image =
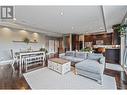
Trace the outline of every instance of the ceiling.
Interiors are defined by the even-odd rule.
[[[43,33],[44,32],[51,36],[60,36],[63,34],[71,33],[82,34],[89,33],[104,32],[107,30],[107,32],[112,32],[112,25],[116,24],[121,23],[127,11],[127,6],[16,6],[15,9],[15,15],[16,19],[15,23],[19,25],[21,25],[25,27],[27,26],[27,27],[38,30]],[[104,22],[105,20],[105,24]],[[106,27],[106,30],[105,29]]]

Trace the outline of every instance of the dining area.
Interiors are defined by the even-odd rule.
[[[13,57],[14,61],[13,64],[16,63],[18,65],[19,69],[19,75],[20,75],[24,72],[22,71],[27,72],[28,72],[28,67],[31,67],[29,66],[40,64],[44,67],[45,66],[45,62],[46,58],[45,52],[41,51],[25,51],[23,52],[15,52],[15,55]]]
[[[16,52],[12,49],[11,48],[10,53],[11,57],[9,59],[5,59],[1,57],[0,62],[0,69],[3,70],[8,68],[5,68],[9,66],[10,69],[11,67],[12,75],[14,75],[15,71],[18,71],[19,75],[22,76],[22,74],[28,72],[29,70],[28,68],[31,66],[38,65],[38,64],[42,65],[43,68],[45,65],[46,57],[46,53],[43,51],[38,51],[40,50],[36,51],[20,51]]]
[[[46,61],[46,53],[43,51],[37,50],[39,51],[16,51],[16,52],[12,49],[10,50],[9,50],[10,52],[10,56],[12,56],[8,59],[5,59],[1,57],[0,60],[0,89],[6,89],[4,88],[8,89],[12,88],[17,89],[19,85],[19,87],[21,87],[25,85],[23,84],[22,84],[21,80],[25,80],[24,81],[26,80],[22,79],[24,77],[22,77],[24,73],[31,72],[29,71],[35,70],[39,68],[43,68],[46,64],[45,65]],[[27,88],[29,88],[28,85]],[[20,83],[17,83],[18,82]]]

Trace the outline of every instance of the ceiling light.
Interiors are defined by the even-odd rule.
[[[100,29],[100,30],[104,30],[101,26]]]
[[[64,13],[62,12],[60,12],[60,14],[62,17]]]
[[[73,25],[72,27],[72,31],[74,29]]]
[[[11,30],[7,27],[3,27],[2,29],[6,31],[10,31]]]
[[[14,21],[16,21],[16,18],[13,18]]]

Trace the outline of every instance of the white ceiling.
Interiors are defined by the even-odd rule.
[[[16,22],[18,22],[18,24],[25,25],[27,25],[27,27],[36,28],[34,29],[43,30],[39,32],[41,32],[46,31],[48,35],[53,35],[57,36],[62,34],[71,33],[84,34],[90,32],[88,33],[93,33],[98,32],[105,31],[104,23],[103,20],[102,11],[100,6],[16,6],[15,8]],[[127,11],[127,6],[103,6],[104,15],[106,26],[107,31],[111,33],[111,29],[112,25],[116,24],[121,23]],[[64,15],[61,15],[62,14]]]
[[[104,6],[104,12],[106,24],[107,31],[109,31],[110,33],[112,26],[112,25],[121,23],[124,18],[125,14],[126,16],[127,10],[127,6]]]

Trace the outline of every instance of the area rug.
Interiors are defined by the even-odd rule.
[[[43,68],[33,71],[23,74],[26,80],[31,88],[32,89],[116,89],[116,85],[115,78],[110,76],[104,75],[104,80],[103,85],[98,84],[97,82],[88,78],[78,75],[76,75],[71,71],[63,75],[60,74],[54,71],[49,69],[46,67],[44,68]]]
[[[122,65],[116,64],[106,63],[106,68],[109,69],[117,71],[124,71],[122,67],[120,66]]]

